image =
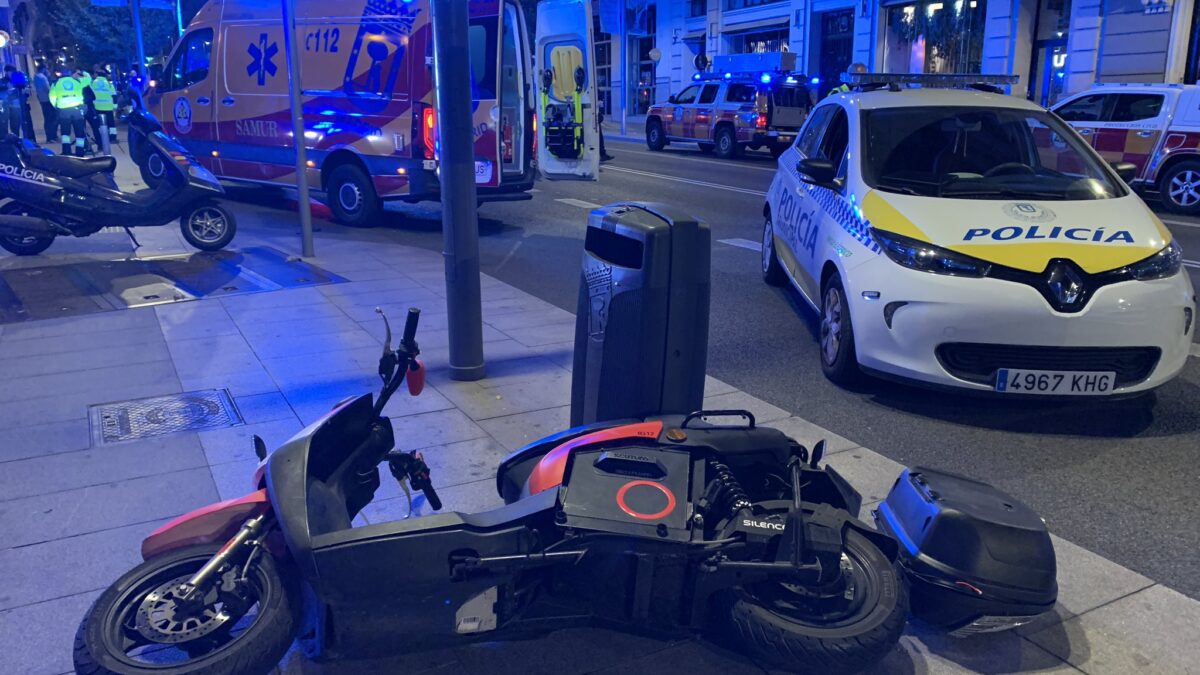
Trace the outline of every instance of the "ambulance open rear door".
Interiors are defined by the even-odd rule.
[[[578,180],[596,180],[599,172],[599,122],[593,45],[591,40],[593,19],[590,0],[543,0],[537,6],[536,55],[536,83],[539,89],[537,108],[537,154],[539,170],[544,177],[551,179]]]

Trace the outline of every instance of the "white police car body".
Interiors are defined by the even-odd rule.
[[[791,282],[819,313],[822,369],[833,381],[846,381],[860,371],[938,385],[1017,394],[1112,395],[1151,389],[1174,377],[1186,362],[1196,319],[1194,291],[1170,232],[1109,166],[1061,120],[1025,100],[980,90],[894,88],[833,95],[815,107],[795,143],[782,156],[764,208],[763,273],[769,283]]]

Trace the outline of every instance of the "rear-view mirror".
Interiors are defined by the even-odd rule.
[[[836,169],[830,160],[816,158],[806,158],[799,161],[796,168],[800,175],[800,179],[804,182],[823,187],[836,188]]]

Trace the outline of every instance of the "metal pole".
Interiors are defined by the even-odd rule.
[[[146,64],[143,34],[140,13],[141,7],[140,0],[131,0],[131,10],[134,30],[136,38],[137,67],[137,72],[145,81],[146,75],[145,64]]]
[[[311,206],[307,172],[306,141],[301,96],[301,85],[299,77],[295,11],[295,0],[282,0],[282,8],[287,72],[289,87],[292,127],[292,136],[295,149],[295,165],[297,178],[298,206],[302,235],[302,257],[311,257],[315,255],[313,239],[313,229],[311,217]]]
[[[468,58],[471,50],[468,40],[468,3],[458,0],[431,0],[434,35],[434,63],[437,110],[437,135],[440,146],[440,179],[449,337],[450,377],[455,380],[470,381],[482,379],[486,374],[482,344],[482,322],[476,194],[472,126],[472,102]]]
[[[627,59],[627,12],[627,0],[620,0],[621,7],[619,24],[620,28],[620,38],[621,42],[619,50],[622,70],[621,81],[621,104],[622,108],[620,132],[622,136],[626,136],[626,129],[628,105],[627,100],[630,68]]]
[[[182,8],[181,6],[182,0],[175,0],[175,13],[176,15],[178,32],[179,36],[183,36],[184,28],[182,14]]]

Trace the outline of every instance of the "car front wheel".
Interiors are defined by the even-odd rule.
[[[1164,173],[1159,185],[1161,198],[1164,207],[1173,212],[1188,215],[1195,215],[1200,214],[1200,162],[1186,161],[1174,166]]]
[[[819,336],[822,371],[828,379],[840,385],[849,384],[857,380],[861,375],[857,359],[854,338],[854,334],[847,297],[839,275],[834,273],[826,283],[822,296]]]

